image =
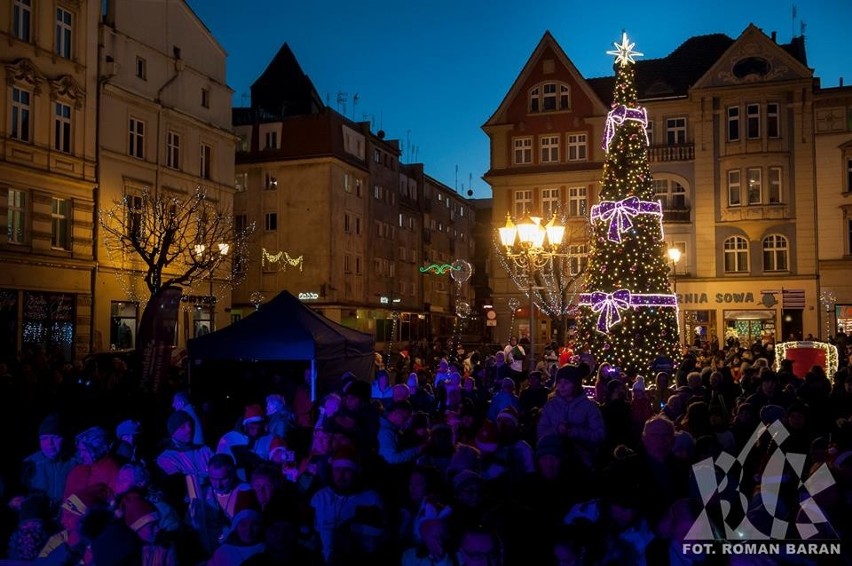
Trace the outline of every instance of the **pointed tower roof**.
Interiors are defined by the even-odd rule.
[[[317,114],[324,106],[322,101],[311,80],[303,71],[289,45],[285,42],[263,72],[251,86],[251,107],[281,118],[294,115]]]
[[[566,68],[586,97],[590,99],[596,107],[596,113],[606,114],[607,108],[603,105],[602,100],[589,86],[579,71],[562,49],[549,31],[545,31],[540,41],[505,96],[498,108],[483,126],[483,128],[500,124],[505,122],[507,112],[513,101],[522,94],[521,90],[533,72],[537,64],[548,50],[552,51],[558,62]]]

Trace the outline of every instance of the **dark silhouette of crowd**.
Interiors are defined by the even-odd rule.
[[[831,376],[819,365],[798,376],[787,359],[776,368],[772,343],[743,346],[735,339],[692,344],[674,361],[661,353],[649,368],[621,368],[595,361],[582,339],[548,346],[533,364],[526,357],[527,342],[513,338],[504,348],[444,349],[439,345],[412,344],[391,362],[378,356],[374,375],[343,374],[311,400],[310,372],[301,367],[211,368],[230,384],[228,390],[190,388],[185,373],[176,367],[155,394],[140,388],[137,372],[118,357],[105,367],[65,362],[36,348],[0,364],[0,420],[6,439],[0,479],[0,532],[5,560],[36,564],[153,565],[323,564],[482,565],[828,563],[820,556],[774,557],[768,562],[690,552],[684,546],[702,526],[724,539],[740,524],[779,539],[803,539],[798,525],[809,523],[820,541],[842,541],[842,554],[831,563],[852,563],[850,508],[852,501],[852,354],[842,333],[832,340],[840,351],[838,371]],[[693,465],[710,463],[711,475],[698,480]],[[711,497],[702,482],[719,480],[733,466]],[[807,498],[803,489],[819,485]]]

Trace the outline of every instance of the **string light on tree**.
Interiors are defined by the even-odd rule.
[[[592,353],[598,361],[645,373],[660,351],[676,359],[678,349],[677,300],[670,287],[668,263],[663,235],[662,208],[656,197],[647,157],[647,111],[638,104],[635,83],[635,58],[642,55],[624,33],[615,50],[606,52],[616,58],[616,77],[612,107],[607,117],[602,144],[606,152],[599,202],[589,211],[593,234],[584,290],[580,297],[581,316],[579,327],[590,342]]]

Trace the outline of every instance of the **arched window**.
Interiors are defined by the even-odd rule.
[[[570,109],[570,89],[567,84],[556,82],[545,82],[537,85],[530,90],[529,97],[529,109],[530,113],[561,111]]]
[[[749,260],[749,252],[748,243],[746,239],[740,236],[733,236],[728,238],[724,242],[724,271],[727,273],[744,273],[748,272]]]
[[[789,268],[789,248],[787,238],[779,234],[771,234],[764,238],[763,243],[763,271],[787,271]]]
[[[686,188],[677,181],[669,179],[654,179],[655,196],[662,204],[663,210],[683,210],[687,208],[687,201]]]

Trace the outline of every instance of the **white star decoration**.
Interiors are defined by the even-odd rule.
[[[608,54],[616,56],[616,63],[622,66],[626,66],[630,63],[635,63],[634,57],[639,56],[643,56],[644,54],[633,50],[635,43],[629,43],[629,41],[626,32],[623,32],[621,44],[613,42],[613,44],[617,50],[605,52]]]

